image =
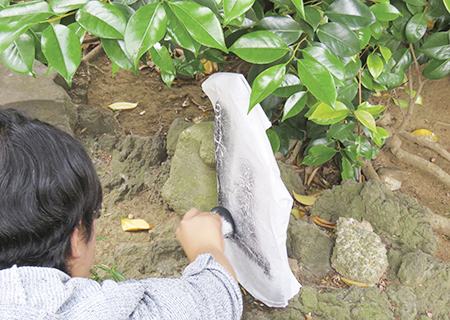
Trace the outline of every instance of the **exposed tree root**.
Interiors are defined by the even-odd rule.
[[[412,142],[416,143],[420,145],[428,148],[435,151],[440,154],[443,158],[450,162],[450,152],[449,152],[442,147],[431,138],[415,135],[415,134],[403,131],[399,133],[400,136]]]
[[[432,175],[449,188],[450,188],[450,175],[448,174],[438,166],[422,158],[415,155],[409,153],[401,149],[401,142],[399,138],[395,135],[387,139],[386,143],[386,147],[401,161],[408,164],[416,167]]]
[[[434,231],[440,234],[447,235],[445,236],[450,236],[450,219],[440,215],[433,213],[432,215],[428,217],[428,220],[433,230]]]
[[[104,54],[104,50],[102,44],[98,44],[94,49],[84,56],[81,60],[81,64],[85,64],[89,65],[90,63],[94,61],[98,58],[103,54]]]
[[[366,161],[364,165],[362,167],[362,172],[366,178],[366,180],[375,180],[379,182],[381,182],[381,180],[379,176],[373,167],[370,161]]]

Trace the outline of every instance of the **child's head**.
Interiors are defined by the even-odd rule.
[[[95,169],[87,153],[81,144],[68,134],[48,124],[30,118],[18,111],[9,109],[0,112],[0,270],[10,267],[15,264],[19,266],[32,266],[53,267],[70,274],[68,262],[72,254],[71,239],[76,229],[81,230],[86,242],[91,240],[94,221],[100,214],[102,198],[102,189]]]

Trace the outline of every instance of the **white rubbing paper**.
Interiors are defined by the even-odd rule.
[[[243,75],[234,73],[216,73],[204,82],[202,87],[214,106],[215,114],[214,132],[219,204],[229,210],[236,224],[236,233],[225,240],[225,254],[235,270],[240,284],[254,297],[270,307],[285,307],[290,299],[299,292],[301,286],[292,273],[289,266],[286,245],[287,229],[293,200],[280,177],[280,172],[272,151],[271,146],[265,131],[272,125],[259,104],[248,114],[251,89]]]

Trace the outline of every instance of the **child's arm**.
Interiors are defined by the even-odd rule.
[[[198,255],[205,253],[211,253],[216,261],[224,267],[234,278],[237,281],[236,275],[233,268],[224,254],[225,245],[221,230],[221,219],[219,215],[205,212],[201,212],[197,209],[193,208],[186,213],[177,231],[177,236],[190,262],[193,262]]]

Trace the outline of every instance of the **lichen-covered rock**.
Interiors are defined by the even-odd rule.
[[[340,218],[337,222],[337,235],[336,242],[331,260],[333,268],[344,277],[354,281],[361,282],[370,285],[374,285],[381,277],[387,268],[388,263],[385,245],[381,241],[379,236],[373,232],[367,231],[357,220],[350,218]]]
[[[419,204],[416,199],[401,193],[395,193],[379,182],[371,180],[363,184],[350,180],[345,180],[340,186],[336,186],[331,190],[327,190],[315,203],[311,209],[311,215],[315,215],[334,223],[341,217],[350,217],[360,221],[364,218],[371,223],[376,233],[383,238],[384,243],[395,249],[413,250],[419,249],[434,256],[438,248],[438,242],[427,219],[431,213],[430,209]]]
[[[208,211],[212,208],[217,205],[217,184],[215,166],[215,159],[213,133],[213,122],[208,121],[196,124],[184,130],[179,137],[176,150],[172,160],[172,164],[169,178],[165,184],[162,191],[162,196],[168,203],[173,210],[182,215],[192,207],[196,207],[203,211]]]
[[[305,275],[305,280],[301,283],[306,286],[311,281],[317,281],[324,277],[327,273],[332,271],[330,262],[330,258],[333,246],[333,239],[314,224],[309,222],[305,219],[297,221],[293,218],[291,218],[288,230],[287,246],[289,257],[296,259]]]

